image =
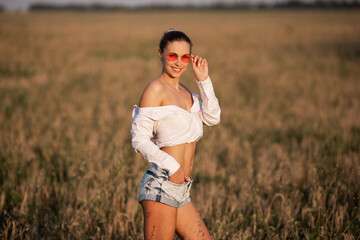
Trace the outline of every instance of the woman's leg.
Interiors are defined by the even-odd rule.
[[[159,202],[151,201],[147,200],[143,200],[141,203],[143,209],[144,217],[144,234],[145,240],[151,240],[149,239],[158,240],[172,240],[175,234],[175,230],[177,214],[177,208],[172,207]]]
[[[196,209],[192,202],[190,202],[190,203],[178,209],[177,215],[176,230],[177,235],[182,239],[193,240],[206,240],[211,239],[211,237],[205,225]]]

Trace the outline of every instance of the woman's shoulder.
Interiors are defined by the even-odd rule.
[[[140,99],[139,106],[142,107],[154,107],[161,106],[161,104],[163,100],[164,91],[163,84],[157,79],[155,79],[150,82],[145,88]]]

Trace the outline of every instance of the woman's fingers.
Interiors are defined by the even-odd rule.
[[[201,65],[207,66],[207,60],[205,59],[203,59]]]
[[[206,78],[208,77],[208,64],[206,59],[196,55],[191,57],[192,61],[192,66],[195,76],[198,81],[202,81],[207,79]]]
[[[196,65],[197,67],[201,66],[202,59],[200,56],[197,60]]]
[[[206,59],[196,55],[197,56],[192,55],[191,58],[193,66],[199,67],[203,65],[203,64],[207,64],[207,63]]]
[[[196,61],[197,63],[198,56],[192,56],[194,55],[191,56],[192,64],[193,67],[196,66]]]

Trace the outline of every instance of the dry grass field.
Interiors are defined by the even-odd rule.
[[[0,239],[142,239],[143,215],[137,200],[137,188],[141,178],[149,164],[132,149],[130,142],[131,114],[146,84],[160,74],[161,66],[157,53],[157,45],[163,31],[170,27],[185,31],[194,42],[193,52],[208,58],[210,72],[222,109],[222,123],[214,127],[205,127],[203,137],[198,144],[193,175],[192,198],[214,239],[360,239],[360,162],[360,10],[267,10],[256,11],[124,12],[50,12],[18,14],[0,13]],[[199,93],[192,73],[189,68],[182,80],[193,92]]]

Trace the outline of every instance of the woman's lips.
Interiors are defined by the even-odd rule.
[[[181,72],[181,68],[172,67],[172,69],[176,72]]]

